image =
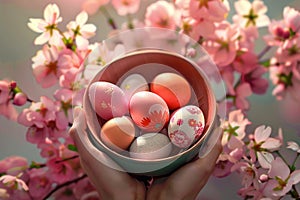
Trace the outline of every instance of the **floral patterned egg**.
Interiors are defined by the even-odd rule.
[[[181,148],[188,148],[195,140],[199,139],[202,134],[204,129],[205,121],[204,116],[202,111],[199,107],[192,105],[188,105],[177,110],[172,114],[168,127],[168,135],[172,143],[177,146]]]
[[[123,91],[117,85],[107,82],[103,81],[99,81],[90,85],[89,90],[89,98],[93,108],[100,117],[106,120],[112,119],[112,118],[116,117],[120,117],[127,113],[128,111],[128,102]]]
[[[131,99],[129,103],[129,111],[131,116],[133,120],[139,128],[146,132],[157,132],[161,130],[168,121],[169,119],[169,110],[167,105],[165,101],[159,96],[151,92],[146,91],[142,91],[134,94]]]

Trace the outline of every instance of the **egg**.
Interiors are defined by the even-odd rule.
[[[104,144],[110,148],[119,152],[120,151],[128,149],[130,145],[134,139],[136,135],[136,130],[135,126],[130,117],[126,116],[122,116],[124,117],[118,117],[108,120],[103,126],[101,130],[100,137]]]
[[[151,160],[157,159],[164,158],[169,156],[172,150],[172,144],[167,136],[163,134],[159,133],[148,133],[141,136],[137,137],[131,145],[129,151],[130,156],[134,158],[140,159]]]
[[[89,98],[92,106],[97,114],[102,118],[106,120],[108,120],[114,117],[120,117],[127,113],[128,111],[128,102],[122,89],[120,88],[116,85],[108,82],[103,81],[99,81],[91,84],[89,88]]]
[[[162,97],[167,104],[169,108],[169,109],[174,110],[180,107],[187,105],[190,100],[191,96],[191,88],[187,80],[183,77],[177,74],[168,72],[166,73],[162,73],[156,76],[153,80],[150,85],[150,91],[155,93]]]
[[[205,123],[205,119],[202,111],[199,107],[192,105],[187,105],[175,111],[172,115],[169,122],[168,129],[168,135],[172,143],[177,146],[181,148],[185,148],[189,147],[192,143],[198,139],[199,139],[203,132]]]
[[[148,83],[144,77],[142,75],[138,74],[131,74],[124,79],[120,85],[120,87],[124,92],[127,99],[129,100],[134,93],[142,91],[149,91],[149,88]]]
[[[130,100],[129,105],[129,112],[131,117],[137,126],[141,129],[146,132],[159,132],[165,125],[168,121],[169,119],[169,110],[167,105],[165,101],[159,96],[151,92],[146,91],[142,91],[134,94]]]

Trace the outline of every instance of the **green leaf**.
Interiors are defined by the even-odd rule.
[[[271,63],[270,65],[270,59],[262,61],[261,60],[260,64],[265,67],[267,68],[270,67]]]
[[[66,147],[70,150],[76,152],[78,152],[78,150],[76,146],[72,144],[70,144]]]
[[[29,168],[33,169],[31,168],[36,168],[37,169],[42,167],[42,165],[34,161],[32,161],[29,167]]]

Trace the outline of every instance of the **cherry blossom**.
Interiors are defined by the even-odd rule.
[[[164,28],[175,29],[175,23],[174,18],[175,10],[174,5],[166,1],[161,0],[154,3],[147,7],[146,15],[145,16],[145,25],[148,26]]]
[[[112,0],[111,2],[113,6],[116,10],[119,15],[122,16],[129,14],[133,14],[137,12],[140,6],[140,0]]]
[[[35,199],[42,199],[52,188],[52,183],[48,176],[47,177],[47,173],[45,169],[41,168],[42,169],[32,169],[30,172],[30,180],[28,185],[30,189],[29,192],[32,198],[33,197]]]
[[[256,155],[258,161],[262,167],[268,169],[271,167],[271,163],[274,159],[274,156],[270,153],[273,151],[278,150],[281,145],[281,140],[277,138],[274,138],[270,137],[271,133],[271,127],[266,127],[263,125],[256,128],[253,137],[249,145],[251,152],[250,151],[251,158],[254,162],[256,159]]]
[[[96,13],[99,9],[100,7],[105,5],[109,3],[110,0],[86,0],[83,4],[82,6],[83,10],[87,12],[88,14],[92,15]]]
[[[203,43],[204,48],[205,48],[212,57],[216,64],[221,67],[225,66],[229,64],[235,59],[238,48],[238,40],[239,33],[237,29],[236,29],[228,23],[224,22],[219,24],[218,25],[213,36]]]
[[[246,98],[250,96],[252,94],[251,87],[249,83],[243,83],[239,85],[238,85],[235,92],[234,102],[237,108],[244,110],[250,109],[249,108],[249,103]]]
[[[76,20],[74,21],[69,22],[67,25],[68,30],[73,33],[73,36],[75,41],[78,48],[82,49],[86,49],[88,47],[89,41],[86,39],[88,39],[95,35],[96,27],[95,25],[91,24],[86,24],[86,23],[88,19],[88,15],[85,11],[82,12],[76,16]]]
[[[278,157],[272,161],[269,173],[269,177],[271,178],[268,182],[264,191],[265,195],[268,197],[279,197],[283,196],[292,189],[292,186],[300,182],[300,170],[296,170],[292,172],[291,172],[289,168],[283,160],[279,157]]]
[[[300,153],[300,149],[299,145],[295,142],[293,141],[289,141],[288,143],[287,141],[287,146],[288,144],[287,148],[292,150],[298,153]]]
[[[4,184],[8,187],[15,189],[21,190],[22,189],[26,191],[30,190],[29,189],[25,182],[17,177],[16,176],[8,175],[4,175],[0,177],[0,182],[4,182],[2,183]]]
[[[33,73],[38,83],[39,83],[45,88],[49,87],[53,85],[57,82],[58,79],[59,67],[57,64],[57,60],[59,55],[59,50],[54,46],[49,47],[48,45],[43,46],[43,50],[39,50],[36,55],[36,56],[32,58],[33,63],[32,67],[33,69]]]
[[[220,22],[224,20],[228,12],[228,9],[226,5],[220,0],[199,0],[201,1],[194,0],[190,0],[189,9],[189,10],[191,17],[192,17],[198,21],[207,20],[211,22]]]
[[[237,23],[238,23],[245,27],[250,26],[250,25],[259,27],[266,26],[269,24],[269,17],[265,14],[267,11],[267,7],[265,6],[263,1],[259,0],[254,0],[252,3],[247,0],[237,0],[234,5],[237,12],[237,13],[238,14],[233,16],[233,20]]]
[[[54,43],[55,45],[55,40],[62,38],[57,28],[58,23],[62,21],[62,18],[58,15],[60,15],[59,7],[55,4],[48,4],[44,11],[44,19],[32,18],[28,19],[31,21],[28,24],[29,28],[38,33],[42,34],[36,38],[34,42],[36,45],[40,45],[45,43],[49,41],[50,43]]]

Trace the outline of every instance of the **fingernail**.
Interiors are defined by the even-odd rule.
[[[206,156],[211,151],[218,141],[222,134],[222,130],[219,126],[218,128],[214,129],[210,136],[207,138],[206,139],[200,148],[199,153],[199,158],[202,158]]]

